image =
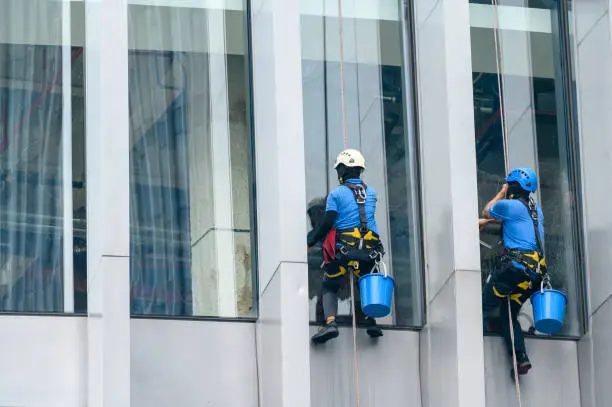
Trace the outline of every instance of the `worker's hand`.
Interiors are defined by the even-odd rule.
[[[508,190],[508,184],[506,183],[504,183],[501,189],[498,194],[500,196],[503,198],[505,198]]]
[[[314,246],[311,247],[307,246],[307,254],[310,254],[313,249],[314,251]]]
[[[484,230],[489,223],[493,221],[492,219],[479,218],[478,222],[480,231]]]

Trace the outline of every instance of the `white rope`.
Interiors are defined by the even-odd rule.
[[[510,294],[507,301],[510,332],[512,348],[513,363],[514,369],[514,373],[515,389],[519,407],[522,407],[521,393],[520,388],[518,370],[517,358],[515,349],[514,326],[512,318],[511,304]]]
[[[345,85],[344,58],[344,53],[343,28],[342,21],[343,17],[342,12],[342,0],[338,0],[338,14],[339,36],[339,43],[341,94],[341,100],[342,130],[344,149],[348,149],[348,138],[347,127],[346,108]],[[353,270],[352,266],[347,268],[350,274],[351,298],[352,321],[353,341],[353,369],[355,388],[356,406],[360,407],[359,380],[357,348],[357,338],[355,303],[355,294]]]
[[[494,16],[494,33],[495,55],[497,74],[498,90],[500,101],[500,118],[502,130],[502,136],[505,161],[505,168],[507,174],[509,172],[507,131],[506,114],[502,76],[502,69],[504,64],[499,17],[499,4],[498,0],[491,0]],[[508,316],[512,349],[513,365],[516,397],[518,402],[518,406],[522,407],[521,393],[519,379],[517,357],[515,348],[514,325],[512,318],[511,301],[510,294],[507,298]]]
[[[492,4],[494,17],[494,22],[495,26],[494,31],[495,57],[497,72],[498,92],[500,100],[500,120],[502,128],[502,137],[505,162],[505,168],[507,174],[509,172],[508,153],[509,155],[507,136],[506,112],[503,88],[502,73],[501,68],[503,68],[503,52],[502,43],[500,35],[500,28],[498,8],[498,0],[492,0]]]
[[[344,50],[343,52],[344,44],[343,40],[342,7],[342,0],[338,0],[339,43],[340,68],[341,90],[341,98],[342,106],[341,110],[342,118],[342,131],[343,137],[344,149],[348,149],[347,119],[346,116],[345,84],[344,61]]]
[[[354,271],[352,268],[349,268],[350,277],[351,295],[352,321],[353,343],[353,368],[355,387],[356,402],[356,406],[359,407],[360,405],[359,382],[358,365],[357,348],[356,334],[357,335],[356,323],[355,304],[355,299],[354,276],[353,277]]]

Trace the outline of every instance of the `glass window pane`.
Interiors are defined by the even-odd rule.
[[[470,4],[474,95],[475,138],[477,154],[479,202],[481,209],[499,190],[509,169],[520,166],[532,167],[539,176],[540,186],[535,198],[541,204],[544,214],[546,254],[553,286],[568,292],[569,300],[565,326],[560,334],[579,335],[581,331],[581,304],[578,217],[576,201],[577,188],[573,165],[576,148],[569,137],[566,99],[569,93],[566,88],[563,55],[561,40],[564,34],[560,28],[558,2],[502,0],[495,9],[489,0],[487,5],[480,1]],[[496,265],[499,254],[500,228],[491,227],[481,233],[481,260],[484,279]],[[526,303],[519,319],[524,330],[529,330],[533,325],[531,305]],[[502,103],[506,114],[501,114]],[[496,40],[496,27],[499,33]]]
[[[408,80],[403,60],[404,33],[400,16],[400,2],[394,1],[344,2],[342,18],[348,140],[349,147],[359,149],[365,154],[367,169],[364,180],[378,192],[378,202],[376,216],[381,238],[386,250],[385,263],[397,282],[394,308],[391,316],[378,322],[385,324],[416,326],[422,325],[421,288],[421,246],[420,242],[414,143],[412,125],[406,118],[411,98],[406,93]],[[337,175],[332,167],[337,154],[343,149],[339,27],[337,1],[315,2],[303,0],[301,6],[304,120],[307,178],[307,197],[310,202],[309,230],[320,223],[324,210],[326,195],[338,185]],[[320,242],[308,256],[310,282],[311,320],[317,319],[316,310],[320,296],[323,260]],[[349,286],[341,290],[339,314],[348,316],[350,308]]]
[[[146,5],[139,1],[131,1],[128,9],[129,27],[129,43],[131,214],[131,252],[132,314],[148,315],[247,317],[254,316],[252,257],[251,169],[252,158],[248,101],[245,13],[243,7],[205,8],[184,7],[180,2],[176,6],[158,5],[153,1]]]
[[[9,0],[0,2],[0,311],[23,312],[86,312],[86,225],[84,93],[83,4],[43,0]]]

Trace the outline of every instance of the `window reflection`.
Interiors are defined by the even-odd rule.
[[[9,0],[0,3],[0,311],[23,312],[86,312],[86,214],[84,130],[83,24],[84,18],[83,4],[42,0],[21,1]]]
[[[247,104],[247,62],[245,51],[244,10],[129,5],[129,55],[131,174],[131,246],[132,312],[136,314],[219,316],[227,317],[254,316],[251,254],[253,246],[251,228],[251,145]]]
[[[400,2],[377,1],[345,4],[343,8],[344,63],[349,147],[358,149],[365,154],[368,168],[364,176],[365,181],[378,191],[377,221],[387,254],[385,260],[397,282],[394,311],[390,317],[380,323],[417,326],[422,323],[419,225],[417,215],[413,141],[410,130],[411,123],[406,123],[405,84],[402,43],[403,38],[399,12]],[[341,121],[341,101],[337,1],[328,1],[318,4],[304,0],[302,4],[302,59],[307,191],[311,228],[324,210],[324,201],[328,192],[337,185],[337,177],[332,167],[336,155],[344,148]],[[309,287],[311,303],[311,321],[317,318],[316,306],[320,291],[322,254],[319,247],[309,253]],[[340,291],[340,314],[348,315],[350,308],[349,288]]]
[[[501,187],[507,168],[526,166],[535,169],[541,182],[536,199],[542,204],[545,220],[545,243],[550,273],[554,287],[566,290],[569,296],[566,323],[561,334],[580,335],[580,274],[578,228],[578,211],[574,198],[577,192],[572,165],[576,151],[569,137],[566,100],[568,93],[564,83],[566,73],[561,55],[562,24],[557,19],[561,13],[556,2],[520,1],[501,1],[497,8],[498,22],[490,1],[471,1],[471,30],[474,100],[475,138],[477,155],[479,206],[483,207]],[[481,244],[481,262],[484,279],[494,266],[501,246],[496,246],[501,237],[499,229],[491,228],[480,234],[483,243],[493,246],[492,251]],[[524,330],[530,330],[533,324],[530,307],[526,305],[519,319]],[[494,30],[499,27],[498,41],[496,45]],[[500,115],[502,101],[505,109],[505,118]],[[507,129],[505,138],[502,125]]]

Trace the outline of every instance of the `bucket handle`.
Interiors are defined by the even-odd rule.
[[[382,266],[383,274],[384,272],[384,277],[387,278],[388,276],[387,268],[385,263],[381,260],[377,262],[376,263],[374,267],[377,271],[379,274]]]
[[[545,274],[542,279],[541,284],[541,292],[543,292],[546,285],[546,289],[552,289],[552,286],[550,280],[550,276],[547,274]]]

